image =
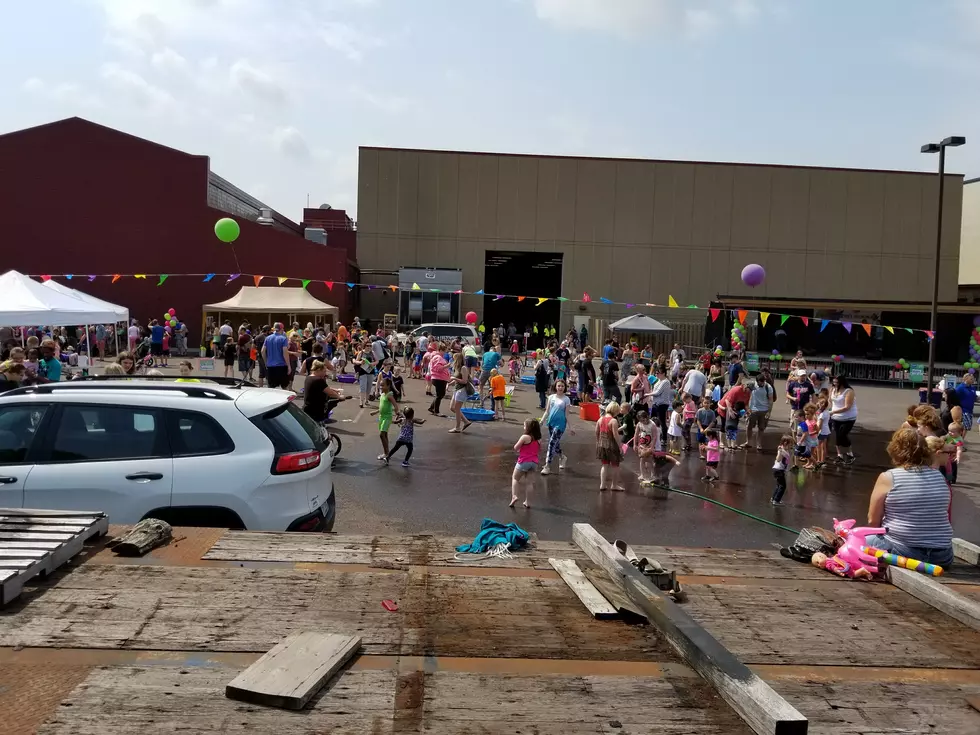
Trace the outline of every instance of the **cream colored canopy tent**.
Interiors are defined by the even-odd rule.
[[[287,322],[290,318],[302,315],[321,315],[335,323],[339,320],[339,309],[315,298],[306,289],[294,287],[251,287],[243,286],[236,295],[224,301],[203,305],[204,314],[215,313],[219,324],[225,316],[234,313],[249,317],[254,324],[264,322],[270,324],[276,321]]]

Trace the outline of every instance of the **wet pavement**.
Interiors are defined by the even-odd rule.
[[[621,482],[626,492],[598,491],[599,462],[595,459],[594,423],[579,420],[577,409],[561,444],[569,459],[567,469],[547,477],[535,474],[530,509],[509,509],[510,479],[516,457],[513,449],[526,418],[541,415],[531,386],[518,386],[506,422],[475,423],[463,434],[448,434],[453,419],[429,416],[422,381],[409,380],[407,387],[408,402],[427,423],[416,428],[412,468],[401,467],[403,449],[387,468],[376,459],[380,451],[376,419],[351,400],[339,407],[333,428],[343,439],[343,449],[334,469],[338,516],[335,531],[343,533],[437,533],[473,537],[485,516],[503,522],[513,521],[545,540],[569,540],[573,522],[589,522],[607,537],[628,539],[629,543],[730,548],[765,548],[790,542],[796,536],[697,498],[640,487],[636,479],[637,459],[631,452],[621,467]],[[777,405],[761,453],[751,450],[722,455],[719,482],[710,486],[700,481],[704,467],[696,452],[685,454],[670,476],[671,486],[707,497],[793,529],[809,525],[831,526],[833,517],[866,520],[869,496],[878,473],[889,466],[885,446],[892,430],[904,420],[906,406],[915,401],[913,392],[875,386],[856,386],[860,415],[852,437],[858,460],[852,467],[828,466],[819,472],[788,473],[789,485],[782,507],[770,506],[775,448],[789,415],[784,403]],[[980,462],[967,454],[954,495],[953,520],[957,535],[974,540],[980,539]],[[397,436],[397,426],[389,432],[392,447]],[[980,452],[980,437],[970,435]]]

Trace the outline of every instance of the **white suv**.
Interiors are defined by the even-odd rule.
[[[480,349],[481,345],[480,337],[476,328],[468,324],[440,323],[429,323],[421,325],[405,336],[415,344],[425,331],[431,336],[448,343],[457,338]]]
[[[335,523],[335,501],[328,454],[318,426],[294,404],[290,392],[214,382],[181,382],[158,379],[94,379],[31,386],[0,394],[0,507],[104,511],[112,523],[131,524],[150,516],[178,525],[209,526],[269,531],[330,531]]]

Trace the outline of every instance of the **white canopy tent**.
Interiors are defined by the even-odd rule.
[[[118,330],[114,327],[119,321],[129,326],[129,313],[128,308],[102,300],[76,289],[71,288],[49,279],[41,285],[63,294],[69,295],[91,305],[95,309],[101,309],[112,317],[93,321],[97,323],[114,323],[113,335],[116,355],[120,353]],[[86,343],[91,360],[91,347],[89,337],[88,324],[86,324]],[[100,354],[100,358],[104,360],[105,355]]]
[[[662,333],[673,332],[672,328],[651,317],[641,314],[635,314],[619,320],[608,325],[608,329],[612,331],[633,332]]]

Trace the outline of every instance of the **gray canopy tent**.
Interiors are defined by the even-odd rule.
[[[669,333],[674,331],[672,328],[653,318],[642,314],[635,314],[619,320],[608,325],[608,329],[612,331],[625,332],[664,333]]]

